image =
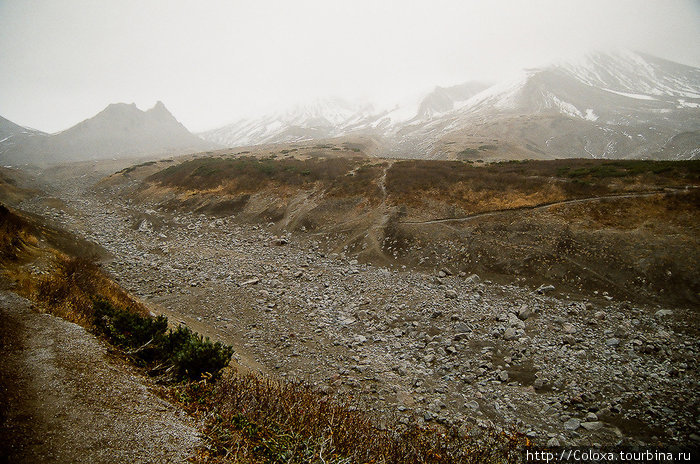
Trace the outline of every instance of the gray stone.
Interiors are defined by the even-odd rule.
[[[451,299],[456,299],[458,295],[456,291],[451,289],[447,289],[445,293],[445,297]]]
[[[569,431],[573,431],[577,430],[580,426],[581,424],[579,420],[575,418],[569,418],[564,424],[564,428]]]
[[[620,341],[618,338],[614,338],[614,337],[606,340],[605,344],[608,346],[613,347],[619,345]]]
[[[594,421],[590,422],[584,422],[580,424],[583,428],[589,431],[595,431],[600,429],[603,427],[603,423],[599,421]]]
[[[560,445],[560,443],[558,439],[554,437],[548,440],[546,444],[549,447],[559,447]]]
[[[469,284],[476,284],[480,282],[480,277],[476,274],[471,274],[471,275],[465,278],[465,282]]]
[[[528,306],[524,305],[517,310],[517,316],[520,320],[524,321],[528,319],[533,316],[533,312]]]
[[[576,333],[577,330],[572,324],[568,323],[564,323],[562,326],[562,331],[566,334],[572,334]]]
[[[464,406],[475,411],[479,410],[481,408],[480,407],[479,403],[474,400],[472,400],[467,402],[466,402]]]
[[[471,332],[471,329],[467,323],[462,322],[455,325],[454,329],[456,333],[466,333]]]
[[[503,338],[506,340],[513,340],[517,338],[516,328],[515,330],[513,327],[510,327],[504,331]]]

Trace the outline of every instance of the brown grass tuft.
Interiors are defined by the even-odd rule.
[[[346,398],[323,394],[301,382],[278,382],[251,374],[241,375],[234,372],[214,385],[208,385],[203,382],[187,384],[178,394],[190,411],[206,419],[207,434],[211,440],[207,449],[199,454],[199,462],[215,462],[360,463],[468,463],[509,462],[521,453],[526,441],[522,435],[497,433],[494,429],[484,432],[475,437],[439,426],[423,427],[413,424],[405,425],[392,420],[386,426],[378,427],[378,418],[354,405]]]
[[[117,308],[130,311],[142,315],[148,315],[147,309],[140,303],[136,301],[105,275],[94,261],[82,258],[58,256],[55,271],[37,282],[35,290],[35,299],[50,312],[71,321],[86,326],[91,326],[94,317],[93,303],[96,297],[107,301]]]

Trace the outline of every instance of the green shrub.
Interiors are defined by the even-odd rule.
[[[164,315],[153,318],[141,316],[135,313],[119,309],[104,300],[96,300],[94,303],[95,327],[113,343],[124,348],[137,348],[149,342],[163,337],[167,329],[167,319]]]
[[[219,342],[212,343],[207,336],[206,338],[192,332],[186,326],[182,332],[180,326],[175,332],[171,331],[166,338],[177,338],[178,342],[171,354],[171,360],[175,366],[176,374],[181,377],[188,377],[192,379],[200,379],[204,373],[208,373],[215,377],[217,377],[222,369],[228,365],[233,352],[232,348]]]
[[[139,315],[135,313],[117,308],[104,300],[94,300],[95,326],[99,332],[108,338],[112,343],[128,350],[130,354],[143,364],[157,363],[161,366],[166,365],[172,367],[176,377],[181,378],[200,379],[204,373],[208,373],[213,377],[218,377],[221,370],[229,364],[233,352],[232,348],[219,342],[214,343],[184,326],[180,326],[176,329],[167,331],[167,319],[164,315],[154,318]]]

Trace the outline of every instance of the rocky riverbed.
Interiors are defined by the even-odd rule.
[[[327,253],[328,246],[309,235],[277,235],[270,226],[244,223],[233,217],[215,217],[162,210],[157,205],[132,202],[125,193],[131,186],[123,183],[95,194],[87,179],[59,184],[52,194],[65,200],[66,207],[58,209],[37,196],[24,202],[19,207],[45,216],[107,249],[114,257],[103,265],[124,287],[175,322],[184,322],[198,331],[235,346],[237,363],[268,375],[307,380],[323,390],[343,390],[378,412],[399,416],[399,420],[458,425],[464,433],[474,433],[491,424],[519,429],[538,443],[551,445],[700,444],[697,308],[642,306],[614,299],[605,293],[567,296],[546,285],[538,289],[492,282],[476,275],[453,272],[448,266],[427,273],[360,264],[351,256]]]

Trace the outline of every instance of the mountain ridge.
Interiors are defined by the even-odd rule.
[[[4,163],[47,163],[148,155],[168,154],[207,150],[217,146],[211,142],[205,141],[191,133],[174,117],[160,100],[151,108],[142,112],[134,103],[112,103],[94,116],[78,123],[67,129],[54,134],[45,134],[41,133],[39,137],[23,135],[14,136],[12,143],[0,143],[0,160]]]
[[[591,52],[576,59],[524,70],[509,79],[490,85],[472,81],[448,87],[437,87],[423,98],[415,108],[401,107],[374,111],[368,106],[333,125],[315,126],[309,118],[293,117],[294,109],[284,117],[268,115],[255,120],[245,120],[200,134],[203,138],[230,146],[247,146],[266,143],[285,143],[357,135],[381,138],[387,157],[455,159],[559,158],[564,157],[694,159],[700,156],[700,148],[694,143],[700,130],[700,69],[637,52],[619,50],[608,52]],[[679,134],[691,135],[675,139],[675,144],[668,143]]]

